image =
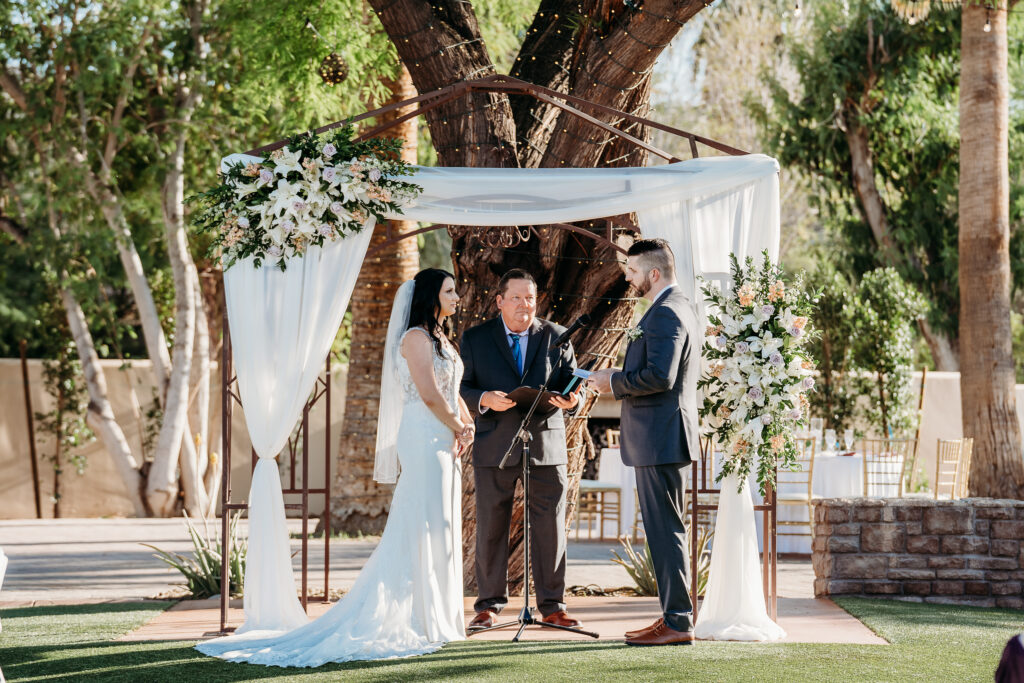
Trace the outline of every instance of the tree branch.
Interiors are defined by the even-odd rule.
[[[109,169],[112,165],[118,149],[117,140],[118,132],[130,94],[134,86],[134,78],[149,39],[154,21],[147,24],[129,61],[124,77],[122,88],[119,93],[113,109],[105,143],[103,155],[103,165]]]
[[[29,232],[18,222],[6,215],[0,215],[0,231],[10,235],[19,245],[24,244]]]
[[[18,108],[24,112],[28,112],[28,105],[27,98],[16,77],[8,70],[6,66],[0,66],[0,86],[13,100]]]

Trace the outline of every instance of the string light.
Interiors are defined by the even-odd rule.
[[[983,31],[987,33],[991,32],[991,7],[986,5],[986,19]]]

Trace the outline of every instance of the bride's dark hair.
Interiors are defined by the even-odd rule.
[[[414,278],[415,285],[411,305],[408,328],[419,326],[424,327],[433,341],[439,355],[443,356],[440,338],[437,333],[439,329],[447,337],[451,337],[451,324],[446,318],[443,324],[439,321],[440,308],[439,295],[446,279],[455,279],[452,274],[442,269],[428,268],[418,272]]]

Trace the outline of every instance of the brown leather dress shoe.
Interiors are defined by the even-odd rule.
[[[477,613],[467,628],[468,631],[473,631],[492,627],[495,623],[498,614],[492,610],[483,610]]]
[[[575,628],[579,628],[583,625],[580,620],[570,617],[567,612],[562,609],[543,618],[543,622],[560,626]]]
[[[625,633],[625,638],[634,638],[641,635],[653,630],[665,622],[663,618],[660,618],[652,624],[639,630],[629,631]]]
[[[695,639],[692,631],[676,631],[663,622],[649,632],[630,639],[625,640],[627,645],[640,646],[681,645],[691,645]]]

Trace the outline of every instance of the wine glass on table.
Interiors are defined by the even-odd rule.
[[[813,439],[814,437],[816,447],[820,442],[824,425],[824,421],[823,418],[817,417],[812,417],[810,420],[810,434]]]
[[[833,451],[837,449],[838,443],[837,434],[835,429],[830,428],[830,429],[825,430],[824,444],[823,451]]]
[[[852,446],[853,448],[855,438],[853,429],[848,428],[844,430],[844,441],[847,452],[852,451]]]

